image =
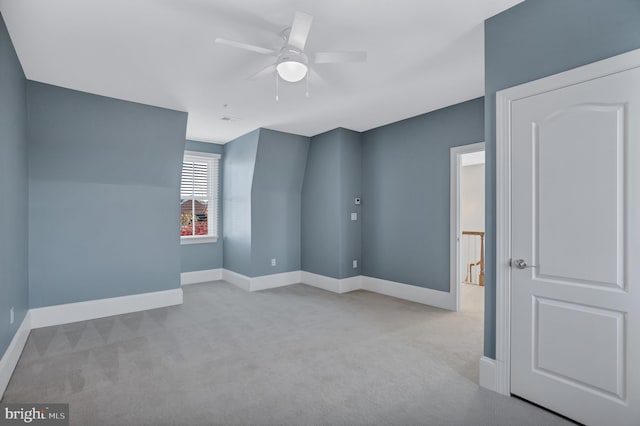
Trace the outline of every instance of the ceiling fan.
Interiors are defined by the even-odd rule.
[[[312,52],[308,53],[304,50],[313,19],[311,15],[301,12],[296,12],[292,25],[280,33],[284,41],[283,47],[277,50],[222,38],[216,38],[215,42],[220,44],[275,57],[275,62],[252,76],[251,78],[256,78],[276,72],[281,79],[287,82],[297,82],[308,76],[310,69],[310,64],[343,63],[348,62],[366,62],[367,52]]]

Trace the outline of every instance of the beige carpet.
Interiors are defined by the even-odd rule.
[[[565,420],[517,399],[504,397],[477,387],[478,363],[482,346],[482,288],[462,288],[463,311],[453,313],[363,291],[339,295],[300,284],[251,294],[222,281],[185,287],[185,305],[41,329],[33,330],[5,395],[5,402],[69,402],[72,425],[309,425],[313,424],[460,425],[565,425]]]

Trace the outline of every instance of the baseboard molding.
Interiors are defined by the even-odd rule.
[[[251,278],[247,276],[237,273],[227,269],[223,269],[222,274],[223,280],[224,280],[241,288],[244,290],[249,291],[251,290]]]
[[[328,291],[336,293],[340,293],[340,280],[335,278],[320,275],[305,271],[301,271],[301,282],[307,285],[322,289]]]
[[[301,271],[294,271],[267,275],[256,277],[249,277],[227,269],[222,269],[222,279],[243,289],[243,290],[253,292],[295,284],[301,282]]]
[[[207,282],[222,280],[223,278],[223,271],[222,267],[217,269],[202,270],[198,271],[184,272],[180,274],[180,281],[182,286]]]
[[[339,280],[339,289],[340,289],[339,293],[346,293],[357,290],[363,289],[363,276],[359,275],[360,276],[356,276]]]
[[[492,391],[497,392],[497,365],[496,361],[492,359],[485,356],[480,357],[479,372],[479,385],[482,387]]]
[[[31,329],[38,328],[94,319],[116,315],[153,309],[182,304],[183,300],[183,293],[182,288],[169,290],[117,297],[73,303],[31,309]]]
[[[250,278],[250,291],[257,291],[296,284],[301,282],[301,271],[294,271],[268,275],[257,277]]]
[[[21,324],[10,343],[0,361],[0,400],[1,400],[25,345],[31,329],[31,320],[30,313],[28,310]]]
[[[439,291],[427,288],[390,281],[380,279],[366,276],[362,276],[362,280],[361,289],[370,291],[401,299],[449,310],[455,310],[455,296],[448,292]]]
[[[448,292],[444,292],[426,288],[365,276],[357,276],[344,279],[338,279],[308,272],[303,270],[301,273],[301,282],[305,284],[336,293],[344,293],[361,289],[401,299],[449,310],[455,310],[455,295]]]
[[[360,276],[356,276],[344,279],[339,279],[325,276],[305,271],[301,271],[301,282],[305,284],[325,290],[340,294],[361,289],[362,277]]]

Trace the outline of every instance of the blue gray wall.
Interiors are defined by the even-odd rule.
[[[300,270],[301,264],[301,193],[310,138],[266,129],[260,129],[251,196],[251,217],[252,267],[250,276],[259,276]],[[276,259],[276,266],[271,266],[271,259]]]
[[[340,226],[340,249],[339,254],[340,278],[346,278],[361,275],[362,269],[362,205],[355,205],[355,197],[362,197],[362,133],[339,128],[340,142],[339,160],[340,170],[340,199],[341,213],[338,217]],[[351,220],[351,213],[357,213],[357,221]],[[353,269],[353,260],[357,260],[358,267]]]
[[[486,189],[486,261],[485,355],[495,359],[495,228],[496,224],[495,217],[495,95],[496,91],[541,78],[610,57],[640,47],[640,0],[529,0],[485,21],[485,79]]]
[[[223,268],[251,277],[300,270],[301,220],[301,191],[308,148],[309,138],[265,129],[258,129],[224,145],[224,200],[223,204],[224,246]],[[271,259],[276,259],[276,266],[271,266]]]
[[[187,244],[181,245],[181,272],[188,272],[223,268],[223,238],[219,238],[217,242],[213,243],[207,243]],[[185,144],[185,150],[190,151],[214,153],[223,155],[224,145],[187,140]],[[222,237],[223,225],[222,219],[223,215],[222,207],[223,189],[223,163],[221,159],[220,164],[218,209],[218,235]]]
[[[329,277],[339,278],[340,274],[339,261],[340,229],[338,222],[340,214],[339,143],[338,128],[329,132],[318,135],[311,138],[302,192],[301,247],[301,266],[302,270]]]
[[[224,245],[223,268],[248,276],[252,275],[251,252],[252,241],[251,228],[251,195],[260,129],[258,129],[224,144],[223,165],[223,235]]]
[[[484,141],[484,102],[482,98],[473,100],[364,132],[362,145],[363,183],[363,275],[449,292],[450,278],[449,253],[450,235],[450,147],[480,142]]]
[[[0,290],[0,358],[1,358],[22,321],[28,307],[28,224],[27,220],[28,202],[27,121],[26,96],[26,82],[25,77],[1,15],[0,16]],[[14,306],[15,320],[13,325],[9,324],[10,308]]]
[[[37,307],[179,288],[180,263],[178,183],[185,140],[187,114],[98,96],[34,82],[27,82],[29,129],[29,256],[30,307]]]
[[[355,206],[354,199],[362,196],[362,153],[361,134],[350,130],[339,128],[311,138],[302,193],[302,270],[339,279],[361,274],[362,260],[362,228],[361,206]],[[351,221],[350,212],[358,213],[358,221]],[[358,267],[354,269],[351,262],[358,259]]]

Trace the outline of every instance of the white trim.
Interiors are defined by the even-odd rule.
[[[222,274],[223,280],[235,285],[243,289],[243,290],[250,291],[251,287],[251,278],[247,276],[243,275],[227,269],[223,269]]]
[[[181,286],[207,282],[216,281],[222,280],[223,273],[222,267],[217,269],[204,270],[185,272],[181,273],[180,278]]]
[[[342,279],[333,278],[305,271],[301,271],[301,282],[305,284],[325,290],[340,294],[361,289],[362,287],[362,276],[358,276]]]
[[[192,192],[192,196],[187,198],[197,201],[209,200],[209,205],[207,217],[208,231],[208,235],[196,236],[197,235],[181,236],[180,241],[181,245],[190,244],[215,243],[218,241],[220,210],[220,163],[221,155],[216,153],[192,151],[186,150],[183,154],[180,187],[180,197],[182,200],[182,177],[184,170],[184,164],[189,163],[202,162],[207,164],[207,172],[208,176],[207,185],[207,197],[197,196]],[[195,210],[193,210],[192,226],[192,231],[195,231]]]
[[[459,311],[460,301],[460,293],[459,289],[461,284],[460,269],[460,248],[461,238],[460,234],[461,230],[460,219],[460,189],[461,163],[461,156],[464,154],[485,151],[485,143],[482,142],[460,146],[450,148],[450,293],[452,300],[453,311]]]
[[[495,391],[504,395],[510,395],[510,284],[511,222],[511,164],[510,127],[510,107],[509,102],[502,92],[498,92],[496,100],[496,115],[497,119],[496,132],[496,261],[496,366]]]
[[[495,392],[497,391],[496,384],[496,367],[497,369],[496,361],[488,357],[482,356],[479,363],[479,385],[482,387]]]
[[[347,293],[353,291],[362,289],[363,276],[359,275],[353,277],[341,279],[339,281],[339,293]]]
[[[252,292],[296,284],[301,282],[301,271],[293,271],[289,272],[273,274],[256,277],[252,277],[250,280],[250,291]]]
[[[301,283],[301,271],[294,271],[267,275],[256,277],[249,277],[227,269],[222,269],[222,279],[243,289],[243,290],[253,292],[258,291]]]
[[[496,93],[496,372],[495,387],[497,392],[506,395],[510,395],[510,307],[511,273],[509,263],[511,253],[511,103],[517,100],[635,68],[640,67],[640,48],[623,54],[564,72],[500,91]]]
[[[219,240],[217,236],[201,236],[180,236],[180,245],[196,244],[215,243]]]
[[[28,338],[31,327],[30,313],[28,310],[25,316],[19,328],[18,328],[4,354],[0,360],[0,400],[1,400],[22,352]]]
[[[362,289],[414,302],[428,305],[452,311],[455,310],[455,302],[450,293],[417,286],[394,282],[366,276],[362,276]]]
[[[401,299],[449,310],[454,310],[454,301],[449,292],[445,292],[417,286],[411,285],[364,276],[356,276],[344,279],[338,279],[303,271],[298,271],[255,277],[249,277],[223,268],[223,279],[247,291],[255,291],[301,283],[339,294],[361,289]]]
[[[328,291],[336,293],[340,293],[340,280],[336,278],[329,277],[305,271],[301,271],[301,280],[304,284],[318,288]]]
[[[185,150],[183,154],[183,158],[187,158],[191,157],[191,159],[198,159],[198,157],[207,157],[211,159],[218,159],[218,161],[221,157],[221,154],[208,152],[200,151]]]
[[[142,311],[181,304],[183,303],[183,293],[182,288],[169,290],[117,297],[51,306],[31,309],[31,329],[88,320],[134,312]]]
[[[339,294],[357,290],[365,290],[401,299],[454,311],[454,300],[449,292],[444,292],[417,286],[411,285],[365,276],[356,276],[344,279],[338,279],[312,273],[306,271],[302,271],[301,276],[302,283]]]

